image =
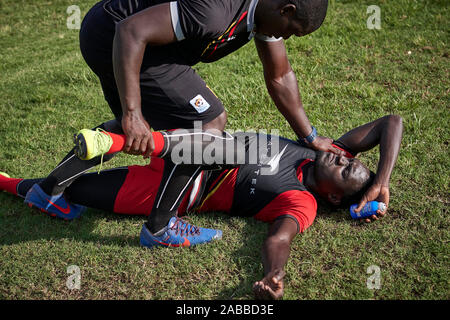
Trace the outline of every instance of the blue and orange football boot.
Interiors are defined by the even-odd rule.
[[[24,202],[28,204],[29,207],[34,207],[45,213],[49,214],[50,216],[55,217],[61,218],[67,220],[71,220],[79,217],[86,208],[80,205],[67,202],[62,193],[57,195],[50,196],[45,193],[38,184],[34,184],[31,188],[26,195]]]
[[[191,247],[199,244],[211,242],[222,238],[222,230],[217,230],[197,227],[177,217],[172,217],[169,221],[168,225],[163,229],[165,230],[158,232],[163,234],[156,236],[149,231],[145,223],[142,228],[140,236],[140,241],[141,245],[148,248],[152,248],[156,246],[169,247]]]

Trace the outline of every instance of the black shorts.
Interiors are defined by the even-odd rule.
[[[208,87],[201,77],[188,65],[179,60],[178,55],[173,53],[174,46],[169,45],[160,47],[147,47],[144,57],[140,75],[141,99],[142,113],[153,129],[157,130],[179,128],[194,128],[194,121],[201,121],[205,124],[211,121],[221,114],[224,110],[222,103]],[[122,110],[119,95],[114,76],[112,60],[112,50],[116,24],[113,19],[103,8],[103,2],[99,2],[88,12],[83,21],[80,32],[80,47],[82,55],[89,66],[99,78],[105,98],[116,118],[120,121],[122,114]]]

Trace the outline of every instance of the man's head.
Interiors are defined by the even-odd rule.
[[[332,153],[318,151],[314,166],[314,176],[316,191],[320,196],[334,205],[340,205],[344,202],[352,201],[356,203],[373,180],[374,174],[357,159],[338,156]]]
[[[292,35],[303,36],[313,32],[320,27],[324,20],[326,15],[328,4],[328,0],[260,0],[255,15],[257,28],[257,32],[270,36],[288,38]]]

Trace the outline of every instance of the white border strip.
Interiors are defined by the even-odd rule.
[[[178,12],[178,6],[177,1],[174,1],[170,2],[170,9],[172,24],[173,29],[175,34],[178,41],[181,41],[185,39],[185,37],[181,28]]]

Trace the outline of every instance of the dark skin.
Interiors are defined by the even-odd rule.
[[[148,8],[120,22],[117,26],[113,46],[113,58],[114,72],[123,110],[122,127],[127,138],[124,152],[132,154],[143,154],[144,158],[148,158],[154,149],[150,126],[141,111],[141,103],[139,75],[146,46],[160,46],[169,44],[177,41],[172,26],[169,3],[165,3]],[[264,69],[264,75],[268,91],[280,111],[287,120],[297,135],[303,137],[307,136],[312,132],[312,128],[304,110],[298,88],[297,79],[289,63],[283,41],[268,43],[256,40],[256,44]],[[258,32],[288,39],[291,35],[302,36],[314,31],[303,30],[295,17],[296,6],[285,1],[276,2],[269,0],[260,0],[255,12],[255,20],[258,26]],[[331,139],[319,136],[309,146],[314,149],[342,154],[340,150],[333,147]],[[209,123],[204,125],[203,130],[215,128],[222,131],[226,123],[226,113]]]
[[[154,149],[154,142],[151,135],[150,126],[143,116],[141,110],[141,101],[139,76],[145,50],[147,45],[157,46],[169,44],[177,40],[173,31],[170,18],[170,8],[168,3],[152,7],[137,13],[128,19],[121,21],[116,27],[116,31],[113,43],[113,60],[114,72],[123,111],[122,123],[122,127],[127,138],[124,152],[134,154],[143,154],[144,158],[148,158]]]
[[[372,185],[365,194],[359,204],[374,200],[385,202],[388,207],[389,201],[389,180],[399,152],[403,129],[402,119],[398,116],[390,115],[358,127],[348,132],[338,139],[342,143],[350,149],[357,153],[367,151],[380,144],[380,157],[375,179]],[[264,278],[254,284],[253,289],[256,299],[281,299],[284,293],[284,283],[283,279],[285,275],[284,267],[288,260],[292,241],[297,233],[297,224],[292,218],[283,218],[275,221],[269,228],[268,236],[263,245],[262,252],[262,258],[264,270]],[[307,170],[306,187],[333,204],[337,205],[350,189],[358,188],[355,184],[362,183],[361,179],[367,174],[367,169],[357,160],[348,159],[344,157],[328,154],[319,155],[315,162],[320,162],[320,171],[325,171],[318,175],[314,168],[317,164]],[[378,216],[372,216],[373,221],[383,217],[387,211],[378,212]],[[367,218],[365,222],[371,222]]]

